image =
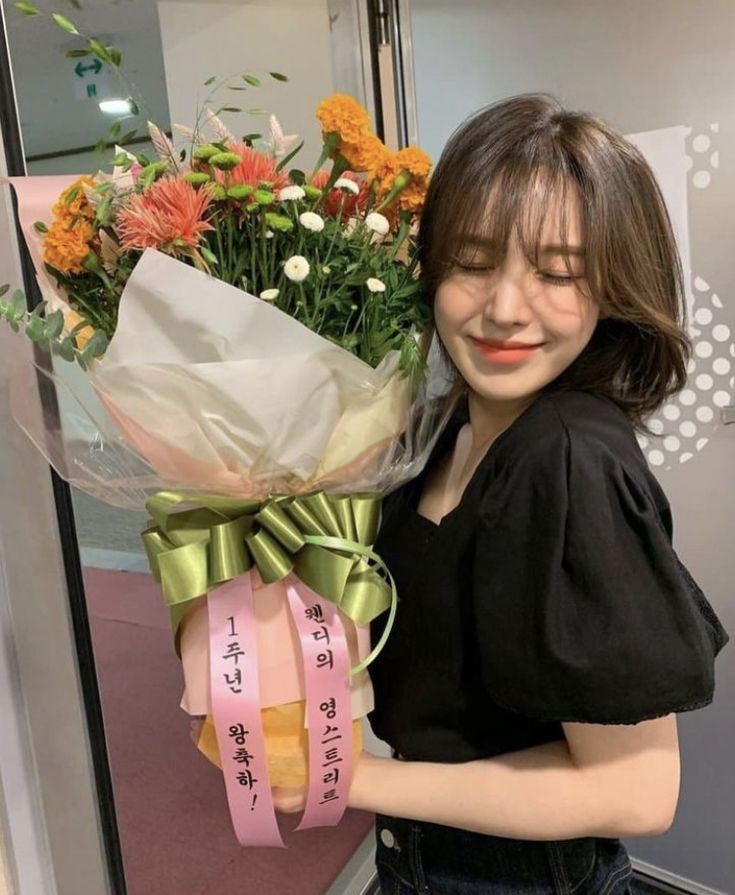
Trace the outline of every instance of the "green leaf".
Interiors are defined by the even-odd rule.
[[[260,86],[260,80],[255,76],[251,74],[243,74],[242,77],[245,82],[252,86],[256,87]]]
[[[75,345],[73,339],[69,337],[67,337],[58,344],[58,354],[65,361],[70,362],[74,360],[76,354]]]
[[[112,64],[112,60],[109,52],[102,42],[95,38],[89,39],[89,46],[93,54],[102,61],[109,64]]]
[[[118,67],[120,66],[122,59],[120,50],[114,47],[110,47],[109,52],[110,60],[113,66]]]
[[[33,226],[36,232],[43,233],[47,233],[48,229],[47,225],[41,221],[35,221]]]
[[[79,186],[74,186],[65,194],[64,199],[64,203],[69,206],[77,197],[79,194]]]
[[[301,186],[305,183],[306,179],[306,174],[301,170],[297,169],[293,169],[288,172],[289,178],[293,184]]]
[[[86,49],[73,49],[65,51],[64,55],[67,58],[81,58],[86,57],[90,55],[90,51]]]
[[[47,315],[45,322],[45,337],[50,340],[58,338],[61,334],[63,330],[64,322],[63,314],[60,309],[53,312]]]
[[[282,170],[295,156],[302,148],[305,145],[303,140],[296,146],[297,147],[293,150],[280,161],[276,168],[277,172],[278,171]]]
[[[13,294],[11,298],[9,312],[16,319],[20,319],[26,314],[27,306],[25,296],[21,290],[16,290]]]
[[[117,142],[122,145],[131,141],[138,133],[137,129],[128,132],[121,136]]]
[[[3,284],[5,285],[0,285],[0,298],[8,292],[10,288],[10,284]]]
[[[27,16],[36,16],[40,15],[39,9],[26,2],[16,2],[14,5],[20,12]]]
[[[259,107],[255,107],[247,110],[248,114],[255,115],[264,115],[268,114],[267,110]]]
[[[152,163],[145,153],[141,152],[136,155],[137,160],[142,166],[146,167]]]
[[[109,134],[111,140],[115,140],[120,134],[122,129],[122,121],[117,121],[111,126]]]
[[[242,108],[231,106],[224,106],[220,108],[219,112],[226,112],[237,113],[242,112]]]
[[[219,264],[219,260],[215,254],[206,246],[201,246],[200,251],[205,260],[206,261],[213,266],[217,266]]]
[[[103,138],[96,143],[94,147],[94,151],[99,154],[104,154],[108,147],[107,141]]]
[[[277,72],[269,72],[270,76],[275,79],[279,81],[286,82],[289,80],[287,76],[281,73]]]
[[[213,76],[208,78],[208,79],[204,81],[203,86],[209,86],[216,81],[216,76]]]
[[[247,89],[248,88],[242,86],[236,85],[227,85],[227,89],[229,90],[236,91],[246,91]]]
[[[129,97],[127,101],[130,107],[131,114],[134,116],[140,115],[140,110],[138,105],[133,99]]]
[[[243,142],[251,144],[256,140],[262,138],[262,134],[258,133],[251,133],[243,136],[242,138]]]
[[[89,339],[84,349],[84,354],[91,358],[94,357],[99,357],[103,355],[107,349],[109,343],[106,334],[101,330],[97,329]]]
[[[57,13],[52,13],[52,17],[58,26],[68,33],[74,35],[79,35],[78,30],[70,20],[61,14]]]

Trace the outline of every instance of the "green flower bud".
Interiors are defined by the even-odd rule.
[[[209,157],[209,163],[213,166],[221,170],[231,170],[239,164],[241,163],[241,158],[237,153],[231,152],[220,152]]]
[[[212,196],[215,201],[224,200],[227,196],[225,188],[220,184],[213,184],[212,189]]]
[[[221,153],[221,149],[210,144],[205,144],[198,147],[193,151],[192,156],[194,159],[202,161],[208,161],[211,157]]]
[[[275,197],[273,193],[269,191],[263,190],[256,190],[253,196],[254,200],[260,205],[270,205],[275,201]]]
[[[302,187],[308,199],[317,199],[322,196],[323,190],[319,188],[309,184],[304,184]]]
[[[265,218],[266,224],[276,231],[288,232],[288,231],[292,230],[294,225],[292,220],[286,216],[275,213],[266,213]]]
[[[227,196],[238,201],[242,201],[249,197],[253,192],[253,187],[246,184],[239,184],[229,188],[227,191]]]
[[[209,175],[203,172],[187,172],[184,176],[184,180],[195,186],[199,186],[210,181]]]

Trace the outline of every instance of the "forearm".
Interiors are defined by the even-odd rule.
[[[457,764],[400,761],[364,755],[355,770],[350,798],[351,807],[387,815],[431,822],[492,835],[518,839],[549,840],[593,836],[611,837],[645,835],[652,832],[635,808],[628,789],[614,772],[597,768],[581,768],[575,765],[564,740],[492,758]]]

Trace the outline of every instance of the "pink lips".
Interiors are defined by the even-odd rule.
[[[484,358],[495,363],[506,364],[512,364],[520,362],[531,356],[542,344],[531,344],[514,341],[506,341],[502,342],[491,340],[480,340],[470,336],[470,340]]]

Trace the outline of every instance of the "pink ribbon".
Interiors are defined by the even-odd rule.
[[[210,670],[212,711],[232,822],[239,844],[284,847],[277,824],[269,779],[261,715],[256,629],[251,572],[247,573],[209,592],[207,604],[210,636]],[[309,749],[308,787],[305,811],[297,830],[337,824],[346,810],[351,780],[353,739],[350,682],[350,660],[345,630],[336,608],[290,573],[284,582],[292,616],[299,636],[304,672]]]
[[[344,628],[335,605],[324,599],[292,574],[285,580],[287,595],[302,647],[308,724],[309,764],[308,792],[304,815],[297,829],[338,824],[346,808],[352,773],[352,722],[349,656]]]
[[[208,612],[210,636],[210,667],[212,711],[232,822],[238,842],[242,845],[252,845],[285,847],[277,825],[269,780],[260,706],[256,634],[251,575],[247,573],[211,591],[208,596]]]

